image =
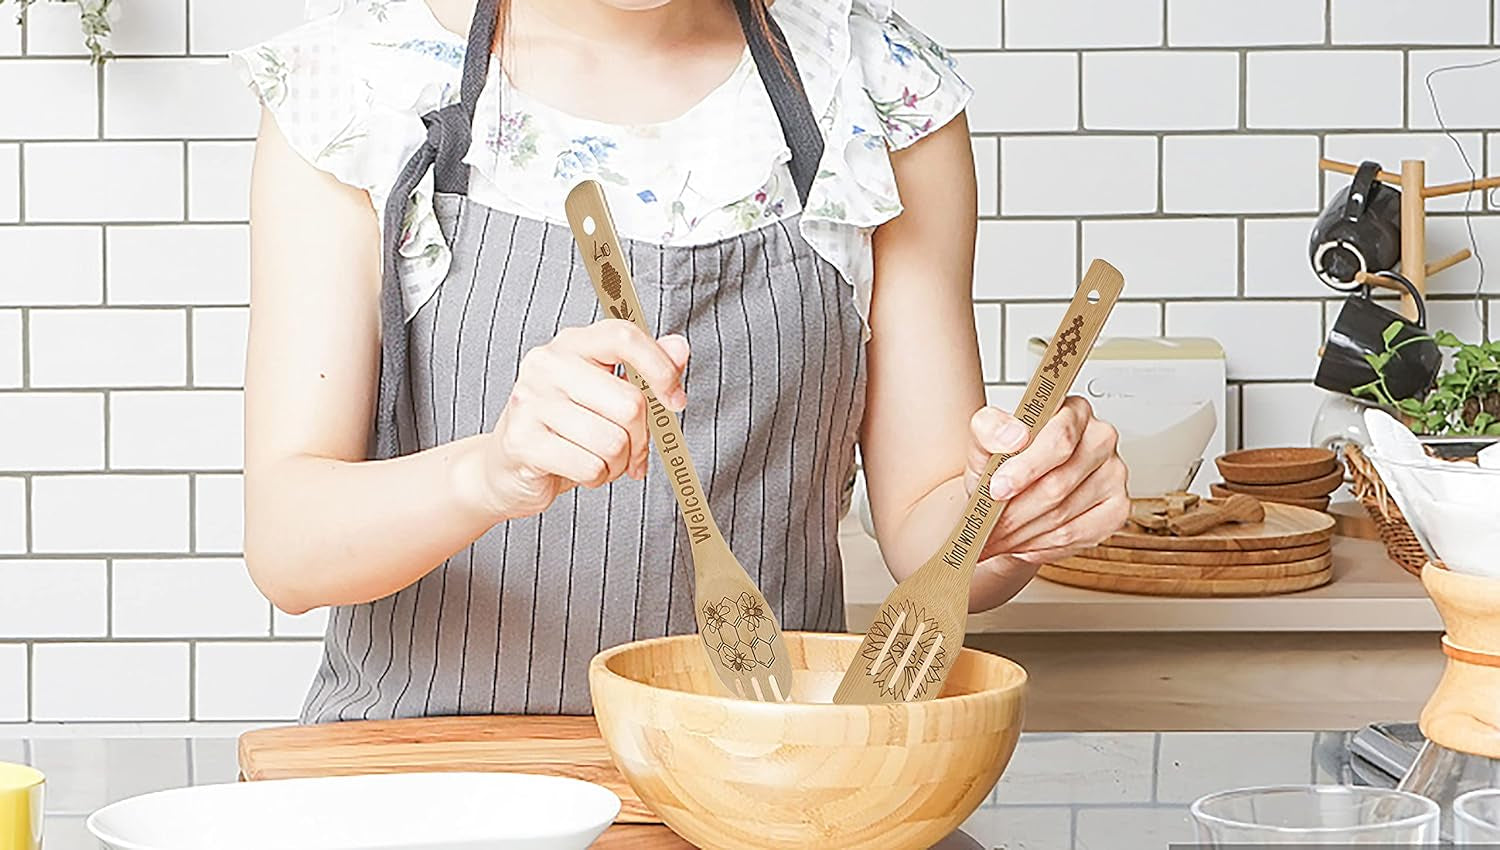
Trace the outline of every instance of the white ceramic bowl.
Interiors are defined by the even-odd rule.
[[[1407,461],[1387,457],[1372,448],[1366,451],[1412,527],[1428,544],[1436,556],[1455,572],[1500,578],[1500,522],[1496,521],[1500,495],[1500,471],[1480,469],[1470,465],[1426,459]]]
[[[87,829],[111,850],[552,850],[585,850],[608,828],[620,810],[620,800],[612,792],[591,783],[559,777],[490,773],[417,773],[268,781],[202,786],[151,793],[109,805],[90,816]]]

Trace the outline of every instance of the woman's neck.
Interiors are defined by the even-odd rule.
[[[636,8],[625,8],[599,0],[513,0],[512,19],[554,33],[565,33],[579,40],[606,47],[642,50],[656,50],[712,37],[723,32],[729,5],[725,0],[670,0],[651,5],[651,0],[636,0]]]
[[[731,75],[746,47],[731,0],[672,0],[650,8],[627,8],[602,0],[512,0],[509,18],[504,25],[500,53],[511,81],[525,92],[568,113],[619,125],[657,123],[680,115]]]

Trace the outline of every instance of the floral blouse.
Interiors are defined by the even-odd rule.
[[[531,218],[564,222],[563,199],[575,182],[590,177],[604,183],[621,236],[668,245],[695,245],[719,241],[798,214],[803,237],[853,285],[860,313],[867,316],[873,273],[870,236],[874,228],[902,211],[888,151],[907,147],[962,111],[971,93],[946,52],[892,11],[891,0],[776,0],[771,10],[788,39],[811,104],[825,135],[825,152],[804,211],[787,167],[791,155],[748,50],[729,77],[687,112],[664,123],[633,125],[606,124],[567,114],[515,89],[492,57],[485,89],[479,100],[468,157],[472,201]],[[464,38],[442,27],[423,0],[312,0],[309,23],[232,57],[296,151],[318,168],[368,193],[380,213],[398,173],[427,137],[420,116],[457,100],[466,45]],[[452,259],[434,214],[430,174],[413,194],[398,244],[408,317],[441,285]]]

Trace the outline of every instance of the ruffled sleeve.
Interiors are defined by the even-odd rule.
[[[802,232],[816,251],[838,268],[854,289],[859,313],[867,319],[874,274],[871,236],[875,227],[899,215],[902,209],[889,154],[913,144],[949,122],[965,108],[973,92],[957,73],[954,61],[946,51],[892,10],[890,0],[851,0],[836,13],[827,0],[779,0],[772,8],[784,26],[807,84],[808,94],[825,132],[825,152],[802,218]]]
[[[427,138],[421,116],[457,99],[464,51],[462,40],[437,25],[423,3],[390,4],[348,1],[291,31],[231,55],[232,62],[272,116],[291,147],[309,163],[346,184],[367,191],[377,214],[383,217],[390,189],[401,169]],[[434,212],[431,174],[415,191],[404,220],[398,249],[408,317],[435,291],[446,274],[451,257]]]

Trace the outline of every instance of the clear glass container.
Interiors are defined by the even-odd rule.
[[[1487,788],[1466,793],[1457,799],[1454,804],[1455,838],[1459,846],[1490,845],[1500,845],[1500,788]]]
[[[1457,800],[1471,791],[1490,789],[1500,786],[1500,759],[1458,752],[1428,740],[1424,745],[1411,769],[1398,786],[1402,790],[1421,795],[1437,802],[1442,810],[1441,833],[1445,839],[1456,836],[1454,812]]]
[[[1272,844],[1321,845],[1395,845],[1408,847],[1436,843],[1438,836],[1439,807],[1430,799],[1401,791],[1366,787],[1308,785],[1248,788],[1210,794],[1192,803],[1191,812],[1201,844],[1209,848]]]

